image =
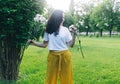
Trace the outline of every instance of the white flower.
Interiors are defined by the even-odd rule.
[[[46,18],[39,14],[36,14],[35,18],[34,16],[34,21],[37,22],[46,23]]]

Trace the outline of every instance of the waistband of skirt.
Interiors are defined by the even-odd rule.
[[[61,51],[53,50],[49,50],[50,53],[59,54],[64,53],[70,51],[68,50],[59,50]]]

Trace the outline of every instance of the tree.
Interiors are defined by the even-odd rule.
[[[79,2],[75,4],[75,16],[79,17],[78,16],[80,17],[78,18],[77,19],[78,22],[76,23],[78,23],[80,28],[78,29],[81,31],[86,31],[86,36],[88,36],[88,32],[90,31],[90,26],[91,28],[90,23],[91,25],[90,20],[90,15],[93,8],[94,7],[92,2],[89,1],[89,4],[83,3],[82,4],[80,0]]]
[[[67,12],[66,11],[65,16],[64,26],[68,27],[72,24],[74,24],[74,19],[72,15],[70,14],[72,13]]]
[[[114,10],[113,9],[115,0],[105,0],[103,4],[104,4],[105,8],[104,6],[104,11],[103,11],[105,15],[104,14],[105,23],[108,25],[103,24],[107,27],[107,30],[109,30],[109,34],[111,38],[112,31],[115,25],[114,23],[115,19],[114,15],[115,16]]]
[[[74,6],[74,0],[70,0],[70,4],[69,9],[70,14],[73,16],[75,11]]]
[[[105,16],[104,9],[104,5],[102,4],[100,4],[92,10],[92,14],[90,16],[91,20],[96,23],[95,24],[96,26],[94,27],[98,29],[97,30],[100,32],[100,36],[102,36],[102,33],[104,29],[104,20]]]
[[[43,11],[44,6],[45,2],[44,0],[0,0],[0,20],[1,18],[0,27],[0,80],[16,80],[18,79],[19,69],[23,56],[25,48],[26,43],[29,37],[29,33],[31,29],[32,27],[33,29],[33,19],[36,14],[39,13],[41,14]]]
[[[119,25],[119,18],[118,20],[119,16],[119,12],[114,10],[117,10],[115,9],[114,9],[115,3],[114,5],[115,0],[104,0],[103,3],[102,3],[93,9],[91,16],[91,20],[93,20],[97,25],[98,30],[100,31],[100,35],[102,36],[102,31],[105,30],[109,31],[109,34],[111,38],[112,30],[117,27],[118,28],[117,26]]]
[[[90,15],[88,14],[89,15],[85,15],[84,18],[84,27],[86,31],[86,36],[88,36],[88,33],[90,29]]]
[[[113,10],[114,12],[114,19],[115,17],[114,22],[114,26],[119,33],[120,31],[120,24],[119,26],[120,20],[120,1],[118,0],[116,0],[114,4]]]

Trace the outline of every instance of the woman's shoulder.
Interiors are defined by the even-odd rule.
[[[61,26],[62,29],[67,30],[68,30],[68,28],[64,26]]]

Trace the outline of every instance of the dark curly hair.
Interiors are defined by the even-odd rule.
[[[63,11],[59,10],[54,10],[54,11],[48,21],[46,27],[46,31],[49,35],[50,34],[54,33],[55,36],[59,34],[59,29],[61,22],[62,24],[63,18]]]

